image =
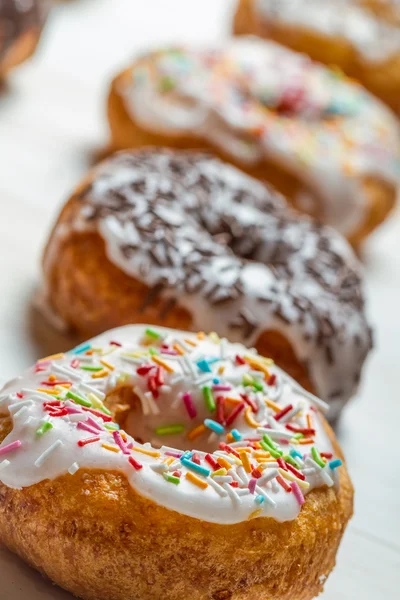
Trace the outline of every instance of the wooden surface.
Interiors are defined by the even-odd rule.
[[[107,141],[105,114],[105,96],[110,76],[138,51],[161,42],[215,40],[229,33],[230,0],[74,0],[57,6],[52,14],[39,51],[32,60],[13,74],[0,96],[0,281],[0,377],[7,379],[17,374],[40,356],[69,347],[74,341],[53,331],[31,307],[32,297],[40,281],[40,256],[47,233],[64,199]],[[342,544],[336,568],[326,586],[322,600],[394,600],[399,598],[400,568],[399,466],[400,380],[400,317],[400,217],[399,212],[367,242],[363,255],[369,298],[369,311],[376,330],[376,350],[368,363],[359,397],[348,407],[337,429],[356,487],[356,512]],[[6,551],[0,549],[0,600],[68,600],[71,596],[52,586]]]

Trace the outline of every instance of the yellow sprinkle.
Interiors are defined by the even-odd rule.
[[[48,356],[47,356],[38,360],[39,363],[44,361],[55,360],[60,359],[64,357],[64,353],[57,353],[59,354],[55,354]]]
[[[55,396],[59,394],[59,391],[53,389],[51,390],[46,389],[42,388],[37,388],[38,393],[39,392],[46,393],[46,394]]]
[[[87,394],[88,399],[91,401],[93,407],[96,408],[102,408],[103,406],[103,402],[93,393],[91,392]]]
[[[103,369],[102,371],[99,371],[92,374],[92,378],[96,379],[98,378],[102,378],[108,375],[109,374],[107,370]]]
[[[220,342],[220,338],[216,332],[212,332],[209,334],[209,338],[216,344],[219,344]]]
[[[252,450],[251,448],[247,447],[236,447],[235,450],[240,453],[241,452],[245,452],[251,454]]]
[[[126,433],[122,430],[120,430],[120,434],[122,438],[125,442],[127,441],[127,437]]]
[[[244,468],[247,473],[251,473],[252,471],[252,467],[250,462],[249,457],[247,453],[243,451],[244,452],[240,452],[240,456]]]
[[[281,468],[278,469],[281,475],[286,479],[290,481],[296,481],[300,488],[307,489],[311,486],[310,485],[309,483],[298,478],[293,474],[292,473]]]
[[[206,430],[206,426],[204,424],[200,424],[200,425],[196,427],[189,432],[188,431],[187,438],[190,440],[192,440],[198,437],[203,434]]]
[[[267,380],[270,376],[270,373],[266,366],[259,361],[255,360],[251,357],[246,356],[245,358],[252,368],[256,370],[261,371],[264,375]]]
[[[193,347],[197,347],[197,343],[189,339],[184,339],[184,343],[185,342]]]
[[[136,351],[132,352],[127,352],[121,353],[121,357],[122,356],[133,358],[140,358],[147,355],[148,353],[145,351]]]
[[[184,349],[177,343],[176,342],[173,346],[173,349],[180,355],[184,355],[185,353]]]
[[[100,363],[107,368],[112,371],[114,371],[115,367],[103,359],[100,359]]]
[[[160,452],[156,451],[153,451],[138,447],[133,447],[132,450],[133,451],[141,453],[156,458],[160,456]]]
[[[111,445],[107,443],[102,443],[102,447],[110,451],[117,453],[120,451],[119,447],[112,445]]]
[[[254,511],[249,515],[248,520],[254,519],[260,516],[262,516],[261,515],[263,511],[262,509],[258,509]]]
[[[200,340],[204,340],[206,336],[204,332],[202,331],[201,331],[197,333],[197,338]]]
[[[252,410],[250,406],[248,406],[245,410],[244,416],[247,424],[252,427],[255,428],[257,428],[261,426],[261,424],[256,421],[255,420],[252,416]]]
[[[227,473],[227,469],[225,468],[221,468],[211,473],[212,478],[213,477],[218,476],[225,476]]]
[[[218,374],[223,374],[225,370],[225,366],[223,365],[221,365],[218,369]]]
[[[174,462],[175,458],[171,457],[166,457],[162,462],[168,466]]]
[[[202,489],[206,489],[208,487],[208,483],[201,479],[193,473],[191,472],[186,472],[186,473],[185,477],[195,485],[200,488]]]
[[[57,387],[61,388],[64,388],[69,389],[72,385],[72,383],[67,383],[63,384],[61,384]]]
[[[265,402],[267,405],[269,407],[275,411],[276,412],[278,412],[282,409],[276,403],[272,401],[267,398],[266,397]]]
[[[170,373],[174,373],[175,372],[173,368],[163,360],[157,356],[153,354],[152,359],[156,364],[157,364],[163,367],[166,371]]]
[[[232,466],[225,458],[221,457],[217,457],[217,461],[220,466],[228,470],[232,468]]]

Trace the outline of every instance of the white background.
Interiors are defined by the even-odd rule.
[[[17,374],[39,357],[68,347],[74,342],[51,330],[31,308],[32,295],[40,280],[40,255],[50,227],[64,200],[107,142],[105,100],[110,77],[141,49],[165,42],[214,40],[229,35],[230,19],[234,3],[229,0],[72,0],[57,6],[52,13],[39,50],[33,59],[14,72],[0,98],[0,377],[8,378]],[[400,570],[400,436],[400,216],[398,212],[365,245],[363,254],[369,298],[369,312],[376,329],[376,350],[366,366],[361,393],[347,409],[338,427],[338,435],[345,451],[356,488],[356,512],[342,543],[337,566],[326,586],[322,600],[392,600],[399,598]],[[0,600],[69,600],[71,596],[48,583],[0,547]]]

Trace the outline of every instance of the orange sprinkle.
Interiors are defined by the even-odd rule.
[[[153,361],[157,364],[164,368],[167,372],[172,373],[174,373],[175,372],[173,368],[167,363],[159,357],[157,355],[153,355],[152,358]]]
[[[197,338],[200,340],[204,340],[206,336],[206,334],[202,331],[201,331],[197,333]]]
[[[257,451],[254,453],[254,457],[257,459],[263,459],[270,458],[270,453],[265,451],[261,452],[262,451]]]
[[[242,462],[244,468],[247,473],[251,473],[252,471],[252,467],[249,458],[248,454],[244,451],[243,451],[239,453],[241,458]]]
[[[200,488],[202,489],[206,489],[208,487],[208,483],[196,476],[194,473],[190,472],[186,472],[186,473],[185,477],[195,485]]]
[[[226,441],[229,443],[231,443],[237,440],[235,440],[235,439],[231,433],[228,433],[226,437]]]
[[[258,509],[254,511],[249,515],[248,520],[254,519],[260,516],[262,513],[263,512],[262,509]]]
[[[241,452],[251,453],[252,452],[251,448],[247,447],[236,447],[235,450],[240,453]]]
[[[243,402],[244,401],[240,398],[229,397],[225,397],[224,400],[225,402],[229,402],[235,404],[239,404]]]
[[[95,379],[104,377],[108,375],[108,371],[104,369],[101,371],[99,371],[92,374],[92,378],[94,378]]]
[[[47,356],[38,360],[37,362],[42,362],[51,360],[55,360],[60,359],[64,357],[64,353],[57,353],[59,354],[55,354]]]
[[[120,434],[124,441],[127,441],[127,437],[125,432],[121,430],[120,429]]]
[[[217,457],[217,461],[220,466],[227,469],[228,470],[232,468],[232,466],[225,458],[221,457]]]
[[[173,461],[174,463],[175,458],[171,457],[166,457],[162,462],[165,464],[169,466]]]
[[[267,398],[266,397],[265,401],[268,407],[269,407],[275,411],[276,412],[278,412],[282,409],[276,403],[272,401]]]
[[[245,410],[244,416],[247,424],[252,427],[255,428],[257,428],[261,426],[261,424],[254,420],[254,418],[252,416],[252,408],[249,406],[247,406],[247,408]]]
[[[58,388],[59,387],[69,389],[71,386],[72,388],[72,383],[66,383],[62,384],[59,384]]]
[[[225,366],[223,365],[221,365],[218,369],[218,374],[223,374],[225,370]]]
[[[312,418],[311,420],[311,415],[312,414],[308,413],[306,418],[307,420],[307,428],[312,429],[313,429]]]
[[[185,353],[184,349],[177,343],[176,342],[173,346],[173,349],[180,355],[184,355]]]
[[[102,360],[101,358],[100,363],[107,368],[112,371],[114,371],[115,367],[103,359]]]
[[[308,444],[313,444],[314,442],[314,440],[310,438],[304,438],[299,440],[298,439],[298,443],[303,445]]]
[[[270,372],[267,367],[257,361],[252,360],[247,358],[247,361],[253,369],[257,370],[263,373],[265,378],[265,379],[269,379],[270,375]]]
[[[200,425],[196,427],[189,432],[188,431],[187,438],[190,440],[192,440],[198,437],[203,434],[206,430],[206,426],[204,424],[200,424]]]
[[[107,443],[103,443],[102,446],[104,448],[110,451],[117,453],[120,451],[119,447],[112,445],[111,445]]]
[[[90,349],[86,351],[85,354],[85,355],[92,356],[94,352],[92,349]]]
[[[51,382],[56,381],[56,376],[53,374],[52,374],[48,377],[48,381]]]
[[[189,339],[184,339],[184,343],[185,342],[193,347],[197,347],[197,343]]]
[[[160,456],[160,452],[152,450],[148,450],[143,448],[138,447],[134,447],[133,446],[132,451],[138,452],[152,457],[158,458]]]

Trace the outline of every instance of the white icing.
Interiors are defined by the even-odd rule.
[[[243,164],[258,164],[265,158],[278,162],[303,183],[306,191],[316,195],[320,201],[324,220],[346,235],[356,231],[365,217],[366,197],[360,180],[365,176],[374,176],[398,185],[400,142],[398,123],[387,108],[356,84],[339,77],[326,67],[312,63],[308,58],[273,43],[249,37],[233,39],[221,47],[208,51],[197,49],[168,49],[147,55],[134,68],[131,86],[118,89],[128,112],[144,129],[168,135],[186,135],[206,139]],[[302,94],[294,113],[289,117],[274,110],[286,95],[293,92]],[[333,124],[332,111],[341,115]]]
[[[112,434],[104,429],[102,419],[88,412],[80,412],[82,408],[69,399],[61,404],[70,408],[74,414],[55,417],[45,410],[43,402],[50,401],[55,397],[37,390],[54,389],[64,396],[67,388],[45,388],[49,375],[59,373],[74,373],[73,392],[88,400],[112,392],[116,385],[112,380],[124,379],[123,385],[141,390],[141,394],[148,394],[147,377],[136,374],[137,365],[129,361],[125,355],[149,349],[141,342],[146,326],[126,326],[108,332],[90,341],[90,347],[95,352],[89,357],[73,351],[63,356],[40,361],[24,375],[8,383],[0,392],[0,410],[3,415],[11,415],[13,429],[0,445],[0,480],[8,487],[18,489],[69,473],[73,474],[80,468],[110,470],[123,473],[137,492],[164,507],[206,521],[224,524],[243,522],[256,510],[261,509],[261,514],[282,521],[293,519],[298,515],[300,508],[293,494],[285,492],[281,486],[270,483],[269,469],[276,469],[277,463],[271,463],[258,480],[254,496],[248,491],[248,483],[252,476],[235,463],[220,482],[206,475],[197,476],[210,484],[204,491],[184,477],[189,469],[176,458],[169,467],[162,463],[171,445],[188,444],[183,436],[158,436],[153,433],[156,427],[179,423],[183,425],[186,432],[207,418],[217,418],[206,409],[201,388],[190,374],[182,370],[182,361],[176,356],[160,355],[174,370],[174,374],[164,371],[165,383],[170,388],[154,400],[161,412],[144,417],[139,409],[135,409],[134,430],[144,437],[154,437],[161,446],[160,457],[151,457],[133,450],[115,453],[102,447],[102,443],[115,444]],[[239,344],[231,344],[206,337],[203,342],[190,333],[157,328],[169,347],[175,340],[190,349],[188,356],[196,377],[202,372],[195,362],[204,357],[210,361],[210,367],[223,385],[230,381],[233,389],[213,393],[240,399],[240,393],[244,392],[255,401],[255,394],[241,384],[243,374],[249,371],[249,365],[235,365],[235,355],[258,357]],[[253,415],[264,427],[274,411],[266,406],[263,398],[268,396],[268,388],[279,388],[281,392],[277,402],[282,408],[289,404],[302,407],[302,412],[290,421],[298,427],[307,427],[306,416],[311,411],[315,444],[321,452],[333,452],[317,412],[310,409],[310,396],[275,366],[269,366],[270,372],[277,375],[277,385],[270,386],[265,381],[258,412]],[[305,468],[305,480],[310,490],[317,486],[339,484],[336,472],[327,465],[322,469],[308,458],[299,461]],[[258,432],[246,422],[242,413],[220,438],[215,434],[207,442],[207,434],[198,438],[203,449],[213,451],[233,426],[244,436],[254,437]],[[101,379],[94,379],[91,372],[80,368],[99,365],[100,358],[115,368]],[[189,392],[198,413],[196,419],[190,419],[181,398],[184,392]],[[171,473],[178,468],[182,474],[178,486],[165,480],[162,474],[163,468]],[[284,436],[289,432],[283,423],[275,421],[271,437],[277,439],[281,430]],[[132,442],[135,448],[154,450],[147,440],[142,444],[127,436],[126,444]],[[78,442],[98,434],[101,440],[79,448]],[[310,446],[291,445],[282,446],[286,453],[292,447],[308,454]],[[39,437],[36,430],[47,421],[53,427]],[[131,455],[144,466],[136,471],[127,460]],[[236,460],[224,451],[217,451],[213,457],[224,456],[230,463]],[[4,448],[18,440],[21,446],[4,454]],[[202,467],[209,467],[203,452],[199,452]],[[239,483],[239,488],[230,487],[228,476]],[[81,361],[77,369],[69,366],[74,358]],[[255,502],[257,494],[266,499],[260,505]],[[82,425],[94,428],[94,433],[78,428]],[[198,346],[189,346],[184,339],[192,339]],[[148,356],[136,362],[149,364]],[[226,368],[223,374],[216,374],[222,365]],[[250,454],[253,467],[258,464]],[[116,340],[121,346],[109,345]],[[263,381],[263,374],[259,373],[259,381]],[[160,344],[155,347],[161,353]]]
[[[260,18],[279,23],[303,27],[333,38],[338,37],[343,38],[351,44],[365,61],[378,64],[387,60],[396,55],[400,52],[400,30],[395,26],[379,18],[365,6],[353,0],[254,0],[255,9]]]

